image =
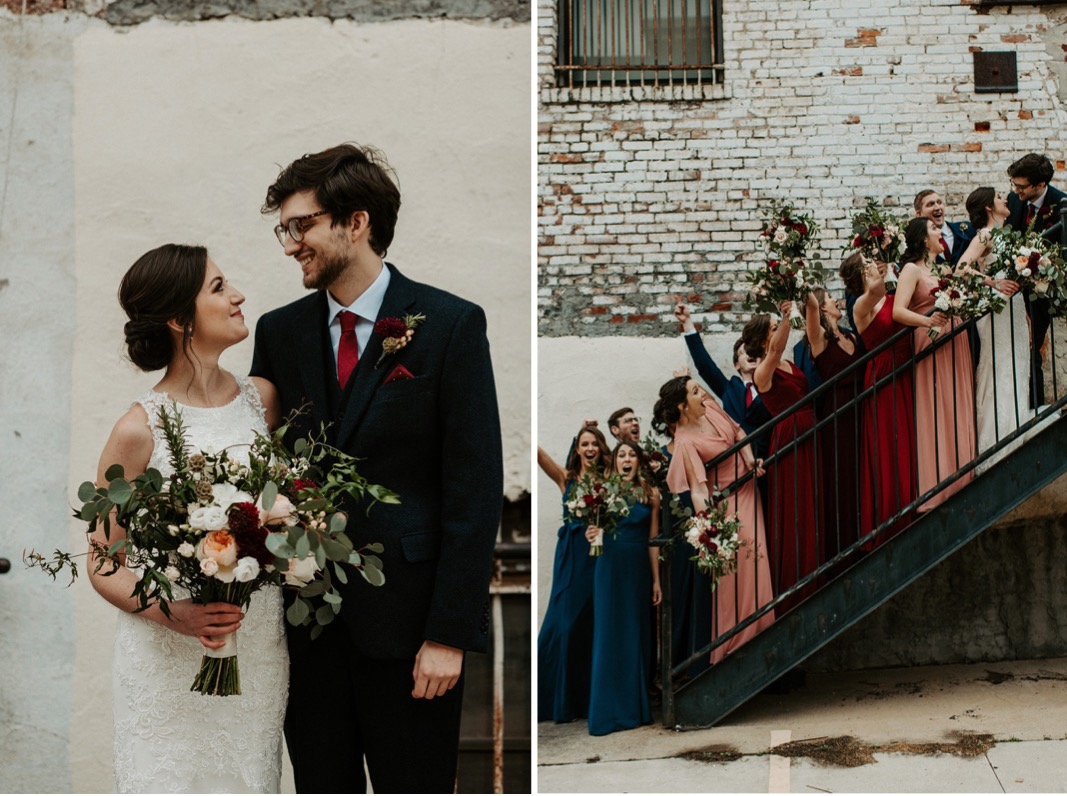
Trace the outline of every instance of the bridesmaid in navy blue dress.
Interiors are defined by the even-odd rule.
[[[570,491],[577,479],[589,468],[605,469],[609,464],[610,452],[602,431],[586,425],[579,433],[569,455],[566,469],[562,468],[542,449],[538,447],[538,465],[560,488],[564,504],[563,521],[556,546],[550,599],[538,638],[538,721],[568,722],[588,716],[593,636],[593,589],[595,566],[599,558],[589,556],[589,545],[584,537],[585,524],[570,518],[565,506]]]
[[[653,642],[649,602],[656,606],[661,600],[657,549],[649,546],[649,540],[658,534],[659,490],[647,474],[643,453],[634,443],[622,442],[615,449],[612,462],[614,470],[642,488],[642,499],[632,505],[628,516],[617,521],[614,533],[605,535],[602,554],[595,573],[594,600],[595,611],[592,664],[592,683],[588,719],[590,735],[603,735],[652,722],[647,686],[649,679],[648,652]],[[586,539],[591,541],[598,529],[591,525],[586,531]]]

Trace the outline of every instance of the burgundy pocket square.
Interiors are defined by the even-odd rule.
[[[400,381],[415,378],[403,365],[397,365],[391,372],[384,382],[386,385],[396,381]]]

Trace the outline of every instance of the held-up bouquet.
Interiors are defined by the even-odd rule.
[[[704,511],[695,513],[687,522],[685,532],[686,541],[695,549],[697,553],[689,559],[695,561],[699,570],[710,577],[713,590],[722,577],[736,571],[738,553],[743,544],[740,538],[741,521],[737,515],[728,513],[728,502],[724,500]]]
[[[810,291],[823,285],[825,280],[821,262],[808,260],[807,250],[818,234],[818,226],[810,215],[798,213],[790,204],[774,201],[765,214],[761,237],[767,256],[765,265],[748,273],[747,277],[753,288],[752,292],[744,301],[745,310],[755,309],[761,312],[776,312],[781,301],[793,301],[793,307],[790,313],[790,323],[793,328],[803,328],[805,321],[800,309]]]
[[[245,464],[230,457],[227,451],[188,451],[181,415],[176,406],[159,410],[173,475],[166,479],[154,467],[129,481],[119,464],[106,470],[107,486],[84,482],[77,493],[83,504],[74,515],[89,523],[89,535],[101,527],[108,544],[91,539],[98,573],[113,575],[124,563],[139,577],[132,590],[141,611],[158,604],[165,616],[180,587],[197,603],[223,602],[246,607],[254,591],[274,584],[294,588],[298,592],[286,615],[292,625],[315,624],[310,633],[314,639],[340,610],[342,599],[334,582],[347,583],[351,566],[371,585],[382,586],[381,545],[374,543],[357,550],[345,532],[348,518],[336,508],[341,496],[387,503],[399,503],[394,493],[368,482],[356,472],[355,459],[323,443],[321,434],[310,440],[298,440],[291,454],[282,442],[287,425],[269,435],[257,434]],[[221,696],[241,694],[235,634],[228,635],[223,649],[207,651],[190,690]],[[53,575],[68,565],[74,578],[78,572],[70,555],[57,551],[53,563],[31,551],[26,560]],[[125,538],[111,542],[112,522],[125,529]]]
[[[980,273],[959,268],[955,271],[938,269],[935,265],[934,275],[939,279],[938,287],[932,292],[935,299],[935,309],[950,316],[964,320],[980,316],[988,312],[999,312],[1006,304],[1005,297],[992,287],[983,283],[984,276]],[[929,338],[935,339],[940,335],[942,330],[940,326],[933,326],[928,331]]]
[[[653,432],[649,431],[641,442],[641,448],[648,463],[648,468],[652,476],[659,481],[665,480],[667,472],[668,460]]]
[[[908,220],[906,216],[895,217],[877,204],[873,198],[867,197],[866,208],[852,216],[852,230],[854,234],[852,247],[862,253],[867,259],[884,262],[890,265],[885,278],[888,284],[897,281],[891,265],[899,261],[904,241],[903,229]]]
[[[1058,245],[1031,231],[1019,232],[1007,226],[991,230],[992,250],[995,260],[990,269],[994,279],[1009,279],[1018,283],[1021,289],[1028,289],[1041,296],[1051,298],[1055,315],[1063,315],[1067,309],[1067,282],[1061,249]]]
[[[618,474],[603,474],[593,470],[585,473],[574,483],[566,503],[567,512],[574,518],[588,525],[596,526],[600,531],[590,547],[590,556],[600,556],[603,551],[603,532],[613,533],[619,519],[629,515],[630,508],[640,495],[640,488],[635,486]]]

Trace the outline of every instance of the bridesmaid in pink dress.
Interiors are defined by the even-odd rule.
[[[683,376],[673,379],[662,386],[654,414],[669,423],[677,423],[674,440],[674,452],[667,475],[667,484],[672,493],[679,494],[689,491],[694,509],[698,512],[708,508],[711,492],[716,488],[725,488],[752,469],[762,475],[761,462],[754,459],[751,446],[747,445],[736,455],[707,470],[704,466],[746,436],[741,429],[694,379]],[[754,479],[749,479],[742,487],[732,490],[729,499],[729,510],[737,514],[742,523],[740,534],[743,544],[738,555],[737,571],[720,579],[715,591],[715,609],[712,614],[712,639],[716,638],[772,600],[773,596],[762,512],[756,492]],[[772,610],[727,642],[712,649],[711,662],[715,664],[774,622]]]
[[[915,411],[917,454],[918,494],[922,494],[953,474],[975,457],[974,394],[973,365],[967,333],[963,332],[946,342],[942,339],[961,322],[938,311],[928,318],[925,313],[934,308],[934,292],[938,282],[931,270],[937,255],[942,250],[940,229],[932,222],[922,217],[911,220],[905,231],[905,250],[892,316],[897,323],[916,327],[913,339],[916,357],[929,346],[937,345],[937,350],[919,361],[915,371]],[[921,505],[918,511],[927,511],[942,503],[973,480],[973,472],[969,472],[949,487]],[[936,342],[929,337],[928,330],[940,326],[941,339]]]
[[[768,467],[768,542],[776,594],[781,593],[815,570],[820,562],[822,532],[816,448],[816,436],[810,433],[801,443],[791,447],[791,443],[815,427],[814,409],[808,403],[790,415],[784,415],[785,411],[808,393],[808,384],[803,372],[791,362],[782,359],[790,331],[788,323],[774,321],[770,315],[757,315],[745,325],[742,335],[747,355],[761,360],[754,373],[754,383],[767,408],[779,420],[772,433],[769,456],[784,450],[782,457]],[[808,595],[806,591],[784,602],[783,608],[791,607]],[[792,302],[782,302],[782,319],[789,317]]]
[[[895,378],[887,378],[873,395],[864,401],[862,406],[860,458],[861,534],[864,536],[916,498],[914,394],[912,373],[909,368],[897,372]],[[853,254],[842,263],[840,274],[848,290],[859,297],[854,306],[854,325],[868,351],[873,351],[904,327],[893,320],[894,295],[887,294],[885,279],[888,269],[887,263],[866,261],[860,254]],[[905,336],[890,348],[876,355],[868,364],[862,388],[867,389],[910,361],[913,357],[912,336]],[[864,548],[868,551],[912,520],[910,513],[881,533],[876,541]]]

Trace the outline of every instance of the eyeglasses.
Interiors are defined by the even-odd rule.
[[[274,232],[280,244],[284,247],[286,243],[285,238],[287,234],[294,242],[302,242],[306,228],[305,223],[309,220],[328,213],[327,209],[317,212],[290,219],[286,225],[279,224],[275,226]]]
[[[1011,183],[1012,189],[1016,191],[1025,190],[1032,187],[1029,183],[1024,183],[1020,184],[1012,180]]]

